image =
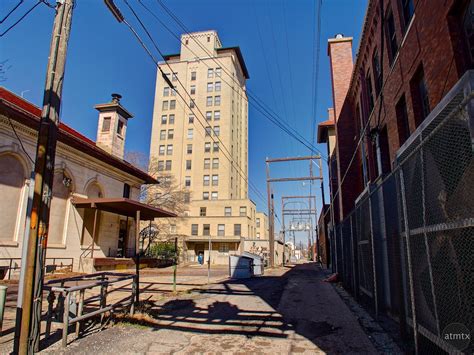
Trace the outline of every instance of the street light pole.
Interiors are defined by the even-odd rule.
[[[44,264],[47,245],[48,232],[54,175],[55,158],[62,90],[63,86],[67,48],[71,28],[74,0],[62,0],[57,2],[45,86],[42,111],[37,143],[35,169],[34,192],[30,222],[29,244],[22,246],[28,248],[26,257],[22,262],[22,266],[25,270],[25,279],[22,300],[21,304],[23,308],[21,318],[18,347],[18,353],[23,354],[32,353],[38,350],[39,344]]]

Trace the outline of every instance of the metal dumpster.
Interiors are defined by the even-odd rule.
[[[236,255],[230,255],[229,258],[229,276],[232,278],[249,278],[253,276],[252,269],[253,259],[244,256]]]
[[[252,272],[254,276],[259,276],[264,274],[264,262],[262,257],[258,255],[247,252],[243,252],[241,256],[247,257],[252,259]]]

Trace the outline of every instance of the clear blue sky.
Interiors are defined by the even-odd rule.
[[[191,31],[216,29],[224,46],[240,46],[250,74],[248,88],[289,122],[300,133],[311,141],[312,120],[322,121],[327,119],[327,108],[333,106],[327,52],[327,39],[338,33],[354,37],[354,52],[356,52],[366,7],[368,0],[323,0],[322,6],[317,115],[312,117],[313,30],[315,26],[315,8],[317,0],[175,0],[163,0]],[[125,26],[116,22],[101,0],[77,0],[68,54],[61,119],[68,125],[95,140],[97,115],[93,105],[109,101],[112,91],[123,94],[123,105],[136,116],[129,123],[125,150],[149,152],[156,71],[152,62]],[[54,11],[46,6],[40,5],[16,27],[0,40],[0,62],[6,60],[11,67],[6,74],[7,80],[0,84],[20,95],[23,90],[24,97],[37,105],[41,105]],[[249,105],[249,161],[250,179],[266,196],[264,157],[282,157],[308,154],[309,150],[283,133]],[[179,42],[143,11],[136,0],[128,0],[142,15],[163,52],[176,54],[179,50]],[[275,186],[276,212],[280,211],[279,200],[282,195],[309,194],[308,184],[286,183]],[[293,164],[276,167],[271,173],[281,176],[307,173],[308,165]],[[181,33],[178,27],[161,9],[155,0],[143,0],[177,33]],[[16,4],[19,0],[0,0],[0,18]],[[13,17],[30,8],[37,0],[26,0]],[[261,210],[266,211],[266,206],[251,190],[250,196]],[[122,0],[114,0],[126,16],[133,20]],[[259,36],[258,27],[261,31],[263,46]],[[318,146],[325,152],[325,146]]]

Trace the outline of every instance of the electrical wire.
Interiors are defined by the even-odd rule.
[[[0,37],[2,37],[5,35],[17,25],[33,11],[38,5],[43,4],[48,5],[46,6],[51,7],[50,3],[49,5],[45,0],[40,0],[26,12],[15,22],[2,33],[1,32]],[[20,3],[8,14],[7,15],[2,22],[7,19],[10,14],[22,3]]]
[[[34,166],[35,162],[26,150],[22,142],[22,141],[17,132],[10,117],[6,116],[8,120],[13,132],[17,139],[24,153],[33,164]]]
[[[249,180],[242,174],[243,171],[239,164],[232,159],[232,155],[216,133],[211,126],[211,130],[214,136],[210,136],[214,143],[218,143],[214,140],[215,136],[227,153],[231,156],[229,158],[226,154],[222,154],[228,159],[232,166],[237,165],[238,169],[235,169],[248,185],[253,189],[257,196],[258,197],[265,201],[262,193],[255,187],[253,187]],[[124,0],[125,4],[126,4],[145,32],[157,51],[164,59],[164,55],[157,45],[153,38],[146,27],[128,1]],[[145,50],[155,63],[162,74],[162,75],[167,76],[160,67],[158,62],[138,34],[130,24],[126,20],[122,21],[127,25],[132,32]],[[176,92],[191,111],[194,115],[205,131],[207,126],[203,123],[195,113],[192,107],[187,103],[186,99],[182,96],[178,90],[175,90]],[[192,96],[187,92],[185,87],[177,77],[178,82],[189,97],[192,101]],[[196,103],[195,106],[203,118],[205,119],[205,116],[199,108]],[[172,70],[171,66],[170,66],[165,59],[165,64]]]
[[[0,24],[1,24],[6,20],[7,20],[10,15],[24,2],[24,0],[20,0],[18,4],[13,7],[4,17],[1,21],[0,19]]]

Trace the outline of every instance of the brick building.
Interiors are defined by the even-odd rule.
[[[328,40],[328,54],[331,66],[332,89],[334,106],[333,127],[330,119],[318,125],[318,142],[331,144],[330,139],[336,137],[335,147],[328,148],[331,153],[330,176],[332,197],[340,187],[334,206],[334,220],[335,224],[342,220],[353,210],[356,201],[369,183],[378,181],[383,176],[391,171],[397,151],[465,72],[472,67],[474,52],[473,36],[474,32],[473,18],[474,2],[466,0],[369,0],[357,56],[353,61],[352,38],[340,34]],[[358,144],[362,135],[362,144]]]

